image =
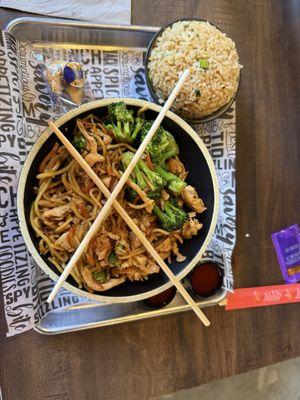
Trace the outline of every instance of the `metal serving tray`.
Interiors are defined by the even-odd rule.
[[[150,41],[159,28],[155,27],[141,26],[104,25],[49,18],[27,18],[14,19],[5,28],[21,42],[34,42],[40,47],[80,48],[117,49],[141,49],[146,50]],[[99,304],[87,303],[48,312],[34,329],[39,332],[45,334],[55,334],[117,324],[131,321],[144,319],[189,310],[189,307],[178,292],[170,304],[160,309],[150,309],[142,302],[115,304]],[[202,307],[213,306],[221,303],[226,297],[227,291],[223,288],[213,296],[203,300],[193,294],[188,287],[188,281],[184,279],[184,284],[197,303]]]
[[[61,19],[47,18],[24,17],[13,20],[6,26],[6,30],[15,36],[19,41],[28,42],[36,42],[40,44],[43,42],[43,46],[52,47],[66,47],[91,48],[95,46],[102,48],[113,48],[117,49],[134,48],[146,50],[150,41],[154,35],[159,29],[158,27],[138,26],[110,25],[92,24],[85,22],[79,22]]]
[[[190,310],[190,308],[180,294],[176,293],[175,297],[170,304],[160,309],[151,309],[142,302],[138,302],[114,304],[109,304],[105,303],[99,304],[84,304],[63,309],[48,312],[41,321],[34,329],[40,333],[49,335],[94,328],[98,327],[118,324],[138,320],[171,314]],[[222,289],[220,292],[206,300],[197,300],[191,291],[189,292],[197,303],[201,308],[220,304],[226,295],[226,291]]]

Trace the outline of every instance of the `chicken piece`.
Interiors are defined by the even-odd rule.
[[[175,157],[171,157],[167,162],[167,166],[170,172],[173,173],[178,176],[182,179],[184,180],[186,177],[188,173],[185,168],[183,164],[177,156]]]
[[[189,220],[185,222],[182,228],[182,234],[183,238],[187,239],[191,239],[193,235],[194,236],[197,235],[198,231],[202,228],[203,224],[199,222],[196,218],[189,218]]]
[[[184,256],[180,253],[179,252],[176,256],[176,261],[178,262],[182,262],[186,260],[186,256]]]
[[[131,257],[124,262],[122,264],[117,270],[117,273],[123,275],[125,274],[128,279],[132,281],[136,281],[141,280],[145,278],[150,274],[159,272],[159,267],[155,263],[155,262],[144,256],[137,256],[135,257]]]
[[[103,156],[97,153],[88,153],[85,157],[85,161],[90,165],[88,166],[92,167],[98,162],[102,162],[106,159]]]
[[[116,241],[118,241],[120,238],[120,236],[111,232],[107,232],[108,237],[113,240]]]
[[[43,214],[43,218],[47,219],[51,219],[52,218],[58,220],[60,220],[64,218],[72,209],[72,205],[71,204],[67,204],[61,206],[55,207],[49,210],[44,211]]]
[[[166,191],[163,189],[161,192],[161,196],[164,201],[168,201],[170,197],[170,194]]]
[[[144,275],[139,271],[136,268],[127,266],[128,265],[126,262],[126,268],[123,268],[120,270],[120,274],[124,276],[125,275],[127,279],[128,279],[131,281],[139,281],[143,279]]]
[[[93,245],[94,247],[94,251],[99,261],[103,260],[110,252],[112,248],[111,242],[110,242],[109,238],[102,235],[96,239]]]
[[[158,252],[160,256],[163,260],[164,260],[168,258],[170,253],[168,252],[160,251]]]
[[[71,244],[69,240],[69,231],[68,231],[64,233],[55,241],[55,244],[60,246],[65,250],[69,252],[73,252],[75,249]]]
[[[172,250],[172,242],[170,237],[169,237],[166,239],[157,246],[155,246],[155,248],[158,252],[162,259],[166,259],[169,255],[171,250]]]
[[[83,238],[87,232],[89,228],[89,223],[87,222],[83,222],[83,223],[77,226],[76,226],[75,230],[75,234],[74,235],[79,243],[80,242],[81,242]]]
[[[135,250],[141,246],[141,242],[140,241],[137,237],[133,232],[130,232],[129,236],[130,240],[130,244],[131,250]]]
[[[72,228],[74,228],[74,232],[70,232],[70,235],[74,242],[75,239],[75,247],[78,246],[78,245],[82,240],[89,228],[89,223],[83,222],[83,223],[75,227]],[[73,233],[73,235],[71,234]]]
[[[88,268],[86,266],[83,270],[82,275],[85,282],[90,289],[97,291],[103,291],[107,290],[124,282],[125,282],[126,278],[126,277],[122,276],[118,278],[113,278],[104,283],[100,283],[96,281],[93,277],[92,271]]]
[[[145,210],[149,213],[151,213],[155,204],[154,200],[149,200],[147,203],[147,207],[146,205]]]
[[[111,143],[113,139],[114,135],[110,136],[108,133],[109,131],[103,124],[99,123],[98,124],[100,128],[100,129],[97,130],[97,134],[101,137],[103,141],[106,146],[110,144],[112,144]]]
[[[81,119],[80,121],[78,118],[77,123],[77,125],[79,129],[82,134],[86,139],[88,143],[89,147],[89,153],[96,154],[97,154],[97,145],[96,141],[94,137],[89,135],[84,126]]]
[[[134,259],[133,265],[135,266],[141,271],[148,275],[149,274],[151,274],[159,272],[159,266],[158,266],[151,260],[145,256],[135,256]]]
[[[172,242],[169,236],[168,238],[167,238],[156,247],[156,250],[166,251],[167,252],[172,250]]]
[[[107,135],[108,134],[103,134],[102,137],[103,141],[106,146],[110,144],[111,144],[112,140],[111,136]]]
[[[174,254],[175,256],[176,254],[176,260],[177,262],[181,262],[185,261],[186,257],[182,255],[179,251],[178,245],[176,239],[177,238],[173,238],[174,242],[173,240],[173,246],[172,250]]]
[[[147,228],[148,227],[150,227],[151,223],[150,219],[149,221],[149,216],[147,215],[142,215],[141,220],[142,224]]]
[[[195,212],[200,213],[204,212],[206,209],[202,200],[198,195],[195,188],[189,185],[187,186],[186,186],[182,193],[182,198],[183,196],[184,201],[189,207],[195,211]]]
[[[53,203],[52,201],[41,199],[39,202],[39,207],[45,207],[52,208],[54,204]]]
[[[103,178],[101,178],[103,183],[104,183],[107,188],[110,188],[110,186],[112,178],[111,176],[106,176]]]
[[[103,162],[105,159],[102,155],[98,154],[97,149],[97,144],[95,138],[89,135],[86,130],[81,120],[77,120],[77,125],[83,136],[84,136],[88,143],[89,148],[89,152],[85,157],[85,161],[92,167],[98,162]]]
[[[76,226],[72,226],[68,231],[64,233],[57,239],[55,243],[59,245],[67,251],[69,252],[73,252],[82,240],[88,229],[89,224],[85,223],[84,224],[80,224]]]

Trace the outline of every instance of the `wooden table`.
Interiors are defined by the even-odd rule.
[[[1,315],[1,383],[4,400],[39,400],[43,399],[68,400],[146,399],[187,388],[300,355],[300,343],[298,336],[300,329],[299,304],[226,312],[220,306],[205,310],[213,325],[206,330],[191,312],[123,325],[53,337],[41,336],[32,331],[9,339],[4,338],[5,315]],[[158,1],[132,0],[132,20],[133,24],[161,25],[170,20],[185,16],[206,18],[227,32],[236,42],[243,65],[242,82],[237,101],[237,194],[238,238],[234,256],[234,274],[237,287],[282,283],[282,279],[270,238],[270,233],[300,220],[300,194],[300,77],[300,5],[298,0],[238,0],[201,0],[162,0]],[[22,13],[1,10],[2,24]]]

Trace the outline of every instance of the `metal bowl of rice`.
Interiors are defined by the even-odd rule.
[[[159,104],[163,104],[171,92],[180,75],[185,68],[190,68],[190,76],[173,105],[172,110],[185,119],[192,122],[207,122],[219,117],[230,107],[234,100],[239,87],[241,67],[235,43],[215,26],[204,20],[188,19],[181,19],[169,23],[160,29],[154,37],[149,45],[146,57],[146,77],[148,86],[153,99]]]

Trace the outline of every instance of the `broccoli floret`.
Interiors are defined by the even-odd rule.
[[[116,254],[117,257],[119,254],[123,254],[126,249],[126,241],[123,239],[121,239],[116,242],[114,250]]]
[[[164,204],[164,208],[162,211],[156,204],[152,210],[159,220],[160,224],[162,228],[168,231],[180,230],[184,223],[187,218],[187,213],[183,209],[176,206],[170,201],[169,201]]]
[[[92,275],[94,279],[95,280],[100,283],[104,283],[106,282],[108,277],[106,271],[107,270],[103,270],[99,271],[96,271],[92,273]]]
[[[134,141],[142,128],[144,124],[144,119],[140,117],[135,117],[135,125],[131,134],[132,142]]]
[[[111,122],[116,121],[121,121],[125,123],[132,122],[133,120],[133,110],[129,110],[126,108],[126,104],[123,102],[119,102],[117,103],[113,103],[108,106],[108,115]]]
[[[80,152],[85,149],[86,145],[86,140],[84,136],[80,135],[81,136],[75,136],[72,143],[75,148]]]
[[[115,137],[117,142],[127,143],[132,144],[136,138],[143,125],[144,121],[142,118],[133,116],[133,110],[126,109],[126,105],[123,101],[118,103],[113,103],[108,106],[108,117],[109,123],[105,126],[112,131]]]
[[[136,165],[133,171],[130,176],[131,180],[135,183],[144,191],[147,187],[147,183],[142,174],[140,168]],[[124,170],[127,168],[131,161],[134,155],[135,154],[131,152],[127,152],[123,154],[122,159],[122,163]],[[133,200],[136,195],[136,192],[132,189],[131,188],[130,193],[131,200]]]
[[[151,198],[156,198],[160,197],[160,194],[162,189],[165,185],[166,182],[164,180],[160,175],[150,169],[144,162],[140,160],[137,165],[137,168],[140,168],[141,174],[144,179],[145,179],[147,184],[149,188],[147,191],[147,196]]]
[[[155,172],[157,172],[167,183],[167,187],[172,193],[176,195],[180,195],[183,191],[187,185],[188,184],[174,174],[171,173],[167,171],[163,168],[159,166],[155,166]]]
[[[115,251],[114,250],[109,254],[108,258],[108,262],[114,266],[120,266],[120,264],[121,264],[119,259],[118,256],[117,256]]]
[[[153,171],[141,160],[139,160],[136,165],[131,175],[131,179],[144,191],[146,192],[148,197],[154,199],[160,197],[160,193],[166,182],[164,180],[160,175]],[[134,155],[135,154],[131,152],[127,152],[123,154],[122,161],[123,168],[126,169],[131,161]]]
[[[173,135],[162,127],[159,127],[146,149],[145,151],[149,153],[154,164],[159,165],[164,165],[165,161],[171,157],[178,155],[179,149],[177,144]],[[140,135],[141,141],[143,140],[149,131],[154,121],[146,121],[141,130]]]
[[[140,132],[139,138],[140,136],[140,142],[141,140],[142,142],[146,135],[149,131],[154,122],[155,121],[150,120],[146,120]],[[157,131],[161,128],[157,128],[159,129],[155,132],[157,133]],[[148,144],[147,151],[149,146]],[[152,141],[154,138],[153,136]]]

